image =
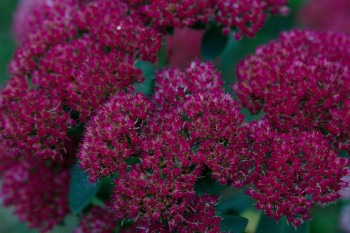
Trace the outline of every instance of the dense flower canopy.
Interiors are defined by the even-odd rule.
[[[14,32],[19,45],[9,66],[11,78],[0,92],[0,196],[5,206],[11,206],[20,220],[44,233],[61,223],[67,215],[74,214],[81,220],[74,233],[88,233],[137,232],[185,233],[200,232],[212,233],[223,232],[222,224],[235,209],[220,213],[217,207],[224,192],[244,192],[256,201],[256,208],[277,221],[284,216],[295,228],[311,218],[311,208],[316,204],[325,205],[338,199],[349,185],[346,179],[350,174],[349,159],[339,156],[350,152],[350,37],[341,33],[297,30],[282,33],[278,39],[258,48],[255,54],[240,62],[237,68],[238,83],[234,86],[238,99],[225,92],[223,78],[213,63],[196,60],[184,67],[188,60],[179,67],[163,67],[164,40],[173,30],[210,29],[217,26],[226,37],[234,28],[236,40],[245,35],[252,37],[262,28],[269,14],[287,14],[286,0],[183,0],[179,1],[141,0],[23,0],[15,17]],[[73,199],[75,181],[89,194],[79,210],[70,205]],[[253,113],[264,112],[266,116],[258,121],[246,122],[241,107],[247,108]],[[142,90],[144,75],[151,89]],[[152,67],[151,76],[140,64]],[[198,43],[194,50],[200,51]]]

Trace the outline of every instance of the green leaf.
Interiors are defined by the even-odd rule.
[[[244,218],[244,217],[232,215],[224,215],[222,220],[220,224],[220,230],[224,232],[231,233],[243,233],[248,223],[248,219]],[[267,233],[266,231],[265,233]]]
[[[338,155],[339,157],[348,158],[349,160],[350,156],[349,153],[348,153],[345,151],[341,151],[343,150],[339,151],[338,150]]]
[[[88,180],[88,176],[80,167],[78,163],[76,163],[73,167],[71,171],[71,179],[70,181],[68,199],[69,197],[69,206],[71,210],[74,214],[80,213],[86,206],[88,206],[91,201],[94,197],[98,191],[100,187],[100,183],[98,182],[94,183],[90,183]]]
[[[204,176],[204,177],[197,180],[195,186],[195,192],[196,192],[198,196],[202,196],[205,194],[213,195],[217,195],[221,193],[226,187],[227,186],[221,185],[216,181],[212,179],[211,178],[209,175]]]
[[[310,223],[308,222],[304,223],[301,227],[296,229],[293,225],[288,225],[285,218],[283,218],[279,221],[277,222],[271,218],[268,217],[264,214],[262,214],[256,233],[265,233],[269,232],[278,233],[310,233]]]
[[[145,94],[146,95],[151,95],[153,92],[154,81],[155,75],[155,68],[153,64],[149,62],[145,62],[141,60],[138,60],[135,65],[135,67],[141,69],[143,74],[143,76],[145,79],[143,83],[137,83],[135,84],[136,92]]]
[[[161,48],[158,53],[157,66],[157,70],[162,69],[160,68],[166,67],[168,62],[167,59],[167,55],[166,42],[165,37],[162,42],[162,44]]]
[[[69,137],[81,137],[83,135],[85,127],[85,124],[81,123],[79,123],[68,130],[67,135]]]
[[[226,190],[222,193],[218,203],[215,208],[217,212],[224,214],[233,214],[233,213],[237,214],[241,213],[250,208],[252,208],[253,204],[253,200],[245,194],[238,191],[233,188],[231,188]]]
[[[205,33],[203,37],[201,45],[201,49],[202,55],[205,60],[211,60],[219,56],[224,50],[225,49],[228,42],[228,36],[224,36],[222,33],[222,28],[217,26],[211,26]]]
[[[335,233],[339,232],[339,216],[341,209],[341,204],[342,203],[338,202],[335,204],[329,205],[324,208],[320,206],[318,206],[313,209],[312,216],[312,220],[311,225],[312,233]]]
[[[263,112],[262,111],[257,114],[253,115],[254,114],[251,114],[249,110],[245,108],[242,108],[241,111],[242,115],[243,113],[245,117],[245,122],[251,122],[255,120],[259,120],[266,114]]]

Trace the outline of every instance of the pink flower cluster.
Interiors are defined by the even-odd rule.
[[[78,228],[74,229],[74,233],[109,233],[114,232],[115,229],[117,225],[117,223],[114,218],[114,216],[112,212],[108,207],[92,206],[87,214],[83,216],[82,220],[80,222]]]
[[[1,92],[2,100],[0,103],[0,111],[2,116],[0,120],[0,137],[4,145],[9,148],[15,148],[21,150],[22,154],[44,158],[62,159],[62,155],[64,150],[64,141],[68,128],[75,122],[69,117],[69,113],[65,112],[62,105],[53,89],[50,94],[46,91],[41,89],[31,89],[23,78],[17,76],[12,78]]]
[[[33,159],[22,159],[8,168],[2,176],[2,185],[0,191],[0,198],[2,199],[5,206],[14,206],[14,213],[18,216],[20,220],[28,223],[30,228],[38,228],[42,232],[47,232],[54,226],[62,222],[64,218],[69,212],[67,196],[70,176],[68,169],[54,164],[50,165],[42,161],[38,161]]]
[[[46,30],[60,30],[60,28],[68,26],[70,22],[70,15],[72,15],[74,10],[78,9],[78,3],[81,1],[75,0],[23,0],[19,2],[14,19],[13,32],[15,38],[19,44],[23,43],[26,39],[34,34],[38,33],[42,33]]]
[[[223,27],[223,33],[227,35],[229,34],[231,28],[236,28],[238,32],[235,37],[239,39],[241,35],[254,36],[259,29],[263,26],[268,13],[276,13],[287,14],[289,9],[285,6],[289,0],[206,0],[202,1],[190,0],[183,0],[179,1],[169,0],[166,1],[160,0],[145,1],[141,0],[136,0],[134,1],[125,1],[136,10],[147,16],[146,20],[151,22],[157,27],[164,28],[193,26],[197,23],[207,23],[213,19]]]
[[[249,56],[237,66],[237,72],[238,83],[234,87],[243,106],[255,113],[262,111],[266,113],[266,117],[271,121],[274,127],[285,130],[295,127],[305,130],[320,130],[328,137],[335,148],[350,151],[349,131],[349,119],[350,75],[349,71],[350,61],[350,37],[337,33],[294,30],[280,35],[279,40],[273,41],[257,49],[256,54]]]
[[[194,62],[183,72],[176,69],[164,70],[157,75],[160,84],[151,98],[156,101],[158,107],[152,107],[151,101],[141,95],[121,94],[115,96],[101,109],[88,126],[79,155],[81,166],[90,174],[90,179],[95,180],[100,177],[109,176],[117,172],[119,176],[115,181],[113,204],[118,219],[135,218],[146,223],[149,229],[163,229],[162,219],[167,219],[169,231],[190,232],[197,231],[218,232],[210,229],[218,229],[220,217],[212,217],[215,213],[214,209],[208,209],[212,214],[198,212],[192,205],[199,208],[205,208],[199,202],[215,204],[213,197],[203,197],[198,199],[194,189],[194,185],[207,166],[212,172],[212,177],[223,183],[231,183],[237,186],[242,186],[240,178],[246,176],[243,171],[245,163],[241,161],[245,138],[246,127],[243,127],[243,117],[235,101],[221,89],[219,78],[212,65],[205,63]],[[161,78],[167,79],[174,83],[172,88],[164,90],[162,84]],[[172,108],[168,107],[172,100],[181,100],[172,103]],[[165,98],[160,98],[159,93],[166,94]],[[171,90],[173,94],[172,99],[167,90]],[[204,224],[201,219],[208,219]],[[187,222],[193,218],[193,222]]]
[[[116,95],[106,104],[102,107],[92,120],[87,127],[79,155],[78,156],[81,167],[89,173],[91,181],[96,181],[99,177],[110,176],[117,172],[120,175],[125,173],[127,169],[126,160],[135,155],[140,154],[140,146],[143,136],[142,129],[147,123],[149,119],[149,114],[152,110],[152,104],[141,94],[128,94],[121,92]]]
[[[248,195],[257,200],[257,209],[263,209],[267,215],[273,217],[277,222],[282,216],[286,216],[287,220],[296,226],[300,226],[304,220],[311,219],[310,210],[315,203],[326,204],[337,200],[340,196],[339,191],[347,184],[340,181],[345,176],[350,172],[345,168],[350,164],[347,159],[338,157],[336,152],[332,150],[329,143],[320,132],[314,131],[309,131],[301,132],[297,130],[286,133],[281,133],[274,129],[265,121],[254,122],[251,126],[252,156],[254,163],[254,173],[252,176],[252,186],[247,192]]]
[[[193,62],[184,72],[180,71],[176,68],[162,71],[157,74],[157,87],[152,99],[148,100],[140,95],[124,95],[113,97],[92,120],[89,126],[79,154],[81,166],[90,174],[90,179],[94,180],[118,172],[119,177],[115,181],[113,200],[113,207],[118,219],[130,218],[137,219],[155,232],[167,226],[162,225],[162,219],[167,219],[170,231],[193,232],[194,228],[186,231],[188,206],[197,198],[193,188],[197,180],[207,168],[212,178],[223,184],[228,184],[238,187],[249,187],[248,194],[258,201],[257,207],[277,220],[284,216],[295,226],[310,218],[310,209],[316,203],[326,204],[339,198],[338,191],[346,185],[341,178],[348,174],[348,161],[337,156],[321,133],[312,131],[294,131],[282,133],[272,128],[269,123],[264,121],[247,124],[243,122],[243,117],[236,102],[221,89],[218,75],[211,64]],[[164,79],[172,83],[170,87],[165,85]],[[153,99],[156,103],[156,107],[150,107]],[[200,66],[202,73],[196,71]],[[130,123],[126,123],[133,114]]]
[[[165,70],[156,74],[155,81],[155,88],[153,98],[158,105],[163,109],[167,111],[171,111],[171,109],[177,108],[185,102],[193,93],[202,92],[215,92],[221,90],[223,82],[221,81],[219,73],[215,69],[213,65],[209,63],[206,64],[198,62],[193,62],[183,71],[177,68]]]
[[[22,45],[16,52],[10,66],[10,72],[14,76],[1,92],[0,111],[3,116],[0,123],[0,137],[8,147],[17,147],[25,152],[21,154],[46,158],[61,159],[68,130],[76,124],[86,122],[99,106],[106,102],[113,94],[121,90],[132,91],[132,84],[142,81],[141,71],[134,67],[134,60],[140,57],[146,60],[155,60],[156,53],[160,46],[160,35],[152,36],[154,29],[148,27],[135,17],[127,14],[126,5],[118,1],[104,1],[101,5],[98,0],[84,3],[75,2],[71,10],[64,13],[67,20],[61,27],[50,26],[50,17],[46,18],[44,22],[38,21],[38,27],[46,25],[44,30],[33,30],[24,41]],[[124,25],[126,20],[132,24],[122,30],[124,35],[120,40],[128,43],[122,48],[122,43],[110,44],[105,41],[107,33],[112,38],[116,38],[115,31],[95,32],[96,24],[103,22],[107,24],[96,28],[111,28],[111,23]],[[53,14],[52,23],[56,23],[58,13],[44,4],[36,6],[35,10],[46,9]],[[114,22],[104,21],[98,17],[105,17],[106,21],[113,18]],[[106,35],[102,38],[95,35]],[[145,51],[138,50],[145,47]],[[66,4],[66,8],[72,5]],[[142,32],[146,34],[142,38]],[[112,9],[123,9],[117,11]]]

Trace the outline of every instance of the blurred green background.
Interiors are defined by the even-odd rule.
[[[234,76],[234,67],[244,56],[255,51],[256,47],[276,37],[279,32],[295,27],[300,27],[295,19],[295,13],[302,3],[302,0],[291,0],[290,5],[292,10],[289,17],[272,16],[267,22],[266,25],[258,34],[256,38],[244,38],[240,41],[236,41],[230,38],[227,47],[216,61],[218,67],[222,73],[226,82],[227,88],[235,81]],[[340,233],[338,221],[339,212],[343,205],[343,201],[338,203],[325,208],[315,208],[313,212],[313,221],[305,225],[301,231],[295,231],[292,227],[288,227],[283,223],[276,224],[253,209],[251,205],[240,214],[250,220],[246,233],[251,233],[257,232],[262,233],[285,233],[289,232],[328,233]],[[14,10],[18,1],[16,0],[2,0],[0,3],[0,85],[1,87],[8,78],[7,69],[7,65],[12,55],[15,48],[15,44],[11,36],[11,24]],[[12,215],[10,209],[0,208],[0,233],[17,233],[38,232],[28,230],[25,224],[19,222],[17,218]],[[72,227],[77,223],[76,217],[69,216],[65,223],[65,227],[57,227],[51,232],[60,233],[71,232]],[[265,223],[266,228],[259,227],[259,221]]]
[[[7,64],[11,57],[15,46],[14,42],[11,35],[11,24],[14,10],[17,4],[18,0],[4,0],[0,1],[0,86],[2,86],[7,78],[8,78],[7,69]]]

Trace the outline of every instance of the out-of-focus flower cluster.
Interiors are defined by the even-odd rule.
[[[117,223],[115,220],[113,212],[107,207],[94,206],[90,208],[88,213],[84,215],[78,226],[79,227],[74,230],[74,233],[109,233],[114,232],[115,229],[117,225]]]
[[[308,0],[300,10],[298,17],[300,22],[306,26],[315,29],[330,30],[340,32],[350,33],[350,24],[348,23],[350,19],[349,13],[350,11],[350,2],[346,0],[334,0],[336,1],[328,0]]]
[[[39,228],[42,232],[46,232],[56,225],[62,222],[64,218],[69,212],[67,195],[68,191],[68,185],[70,177],[69,170],[65,167],[54,165],[47,166],[44,161],[39,161],[32,159],[22,159],[7,168],[2,177],[2,183],[0,191],[0,196],[5,206],[14,206],[14,213],[18,216],[21,221],[28,222],[30,228]]]

